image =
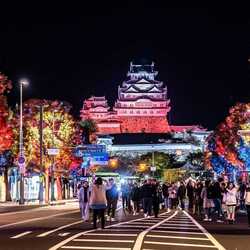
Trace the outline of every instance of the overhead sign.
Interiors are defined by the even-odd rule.
[[[73,151],[73,154],[77,157],[83,157],[85,153],[86,154],[98,153],[102,153],[106,152],[106,145],[94,144],[86,144],[88,145],[84,145],[76,147]]]
[[[48,156],[49,155],[58,155],[59,153],[59,149],[57,148],[49,148],[51,149],[47,149]]]

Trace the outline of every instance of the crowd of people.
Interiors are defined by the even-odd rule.
[[[190,179],[174,183],[160,183],[154,179],[146,179],[143,183],[130,181],[123,183],[119,189],[113,178],[106,181],[99,176],[91,186],[86,180],[80,185],[78,195],[82,219],[85,221],[89,221],[89,211],[93,210],[93,226],[97,229],[97,221],[101,221],[101,228],[105,228],[105,220],[115,221],[118,201],[120,198],[123,207],[123,211],[132,215],[138,215],[142,210],[145,218],[153,216],[158,217],[159,211],[164,208],[168,213],[173,209],[187,210],[198,218],[205,221],[214,221],[221,223],[226,221],[229,223],[235,223],[235,219],[236,209],[247,211],[248,217],[248,223],[250,227],[250,185],[241,181],[236,185],[230,182],[226,183],[220,178],[216,181],[207,180],[203,181],[197,181]]]

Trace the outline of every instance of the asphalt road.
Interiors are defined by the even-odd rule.
[[[220,224],[213,222],[202,223],[198,221],[185,212],[179,211],[173,211],[169,213],[161,213],[160,218],[143,218],[139,216],[124,215],[123,209],[118,209],[118,220],[112,223],[108,222],[105,230],[93,230],[91,223],[83,223],[80,218],[80,214],[78,208],[78,204],[72,204],[50,207],[37,208],[29,210],[0,214],[0,250],[41,250],[72,249],[115,250],[137,250],[141,249],[148,250],[162,250],[169,249],[173,250],[206,249],[250,250],[250,231],[246,224],[242,223],[234,225]]]

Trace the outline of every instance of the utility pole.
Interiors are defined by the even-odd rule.
[[[39,105],[40,121],[39,119],[39,133],[40,151],[40,178],[39,195],[39,203],[42,203],[43,201],[43,178],[42,178],[44,170],[43,165],[43,105]]]
[[[51,201],[55,201],[54,188],[54,167],[55,157],[56,156],[52,155],[52,159],[51,174]],[[53,115],[52,130],[52,143],[54,149],[54,125],[55,115],[55,111],[53,111]]]

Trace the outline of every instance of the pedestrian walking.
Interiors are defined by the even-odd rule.
[[[115,221],[115,210],[116,212],[118,198],[119,196],[116,184],[115,183],[113,178],[110,178],[109,181],[107,188],[106,194],[107,200],[107,212],[108,220]]]
[[[195,207],[195,213],[200,219],[202,215],[203,202],[203,199],[201,198],[201,194],[203,187],[203,185],[201,181],[198,181],[195,185],[194,191]]]
[[[185,208],[185,203],[186,193],[186,189],[185,185],[183,181],[181,181],[180,185],[177,192],[177,196],[180,203],[180,206],[183,211]]]
[[[170,208],[169,210],[169,192],[168,188],[169,190],[169,185],[166,181],[162,186],[162,192],[164,201],[164,205],[165,209],[169,212]]]
[[[214,213],[216,213],[217,217],[217,222],[221,223],[222,221],[223,223],[222,219],[223,215],[222,210],[222,190],[219,182],[217,180],[213,185],[213,195],[214,209]]]
[[[237,202],[237,190],[235,186],[232,182],[230,182],[226,190],[226,194],[225,201],[227,208],[227,218],[229,223],[231,224],[235,222],[235,210]]]
[[[205,214],[204,222],[205,221],[212,221],[211,214],[213,206],[214,208],[213,197],[213,190],[212,185],[210,180],[206,180],[205,182],[205,186],[203,188],[201,193],[201,197],[203,200],[203,206]]]
[[[131,194],[132,205],[133,215],[137,215],[139,214],[140,206],[140,189],[137,183],[134,183],[131,193]]]
[[[88,221],[89,219],[89,202],[90,194],[89,183],[86,181],[84,181],[82,186],[80,187],[78,195],[79,205],[81,213],[81,218],[82,216],[83,221]]]
[[[171,209],[175,209],[177,205],[177,186],[173,183],[172,182],[168,190],[169,191],[169,195],[170,207]]]
[[[246,210],[245,201],[246,185],[243,181],[242,183],[242,180],[240,180],[239,191],[239,199],[240,211],[244,211]]]
[[[155,218],[157,218],[159,213],[159,209],[161,198],[159,183],[154,179],[153,181],[152,179],[152,194],[153,192],[152,201],[154,214]]]
[[[248,183],[246,187],[245,198],[244,196],[246,208],[247,209],[248,223],[249,228],[250,226],[250,183]]]
[[[101,177],[98,177],[95,183],[92,188],[90,198],[90,208],[94,209],[93,210],[93,226],[95,230],[97,228],[96,224],[97,220],[97,216],[99,216],[101,221],[101,228],[104,229],[105,223],[104,213],[107,206],[106,192],[106,188]]]
[[[152,204],[153,200],[152,201],[153,195],[153,191],[151,183],[151,182],[149,179],[145,181],[141,189],[142,195],[143,207],[144,213],[144,217],[150,217],[151,215],[152,208]]]
[[[194,188],[193,183],[190,179],[189,181],[186,188],[187,190],[187,195],[189,204],[188,207],[191,213],[192,212],[193,214],[194,200]]]
[[[122,201],[122,206],[124,210],[128,208],[128,187],[127,183],[122,183],[121,185]]]

